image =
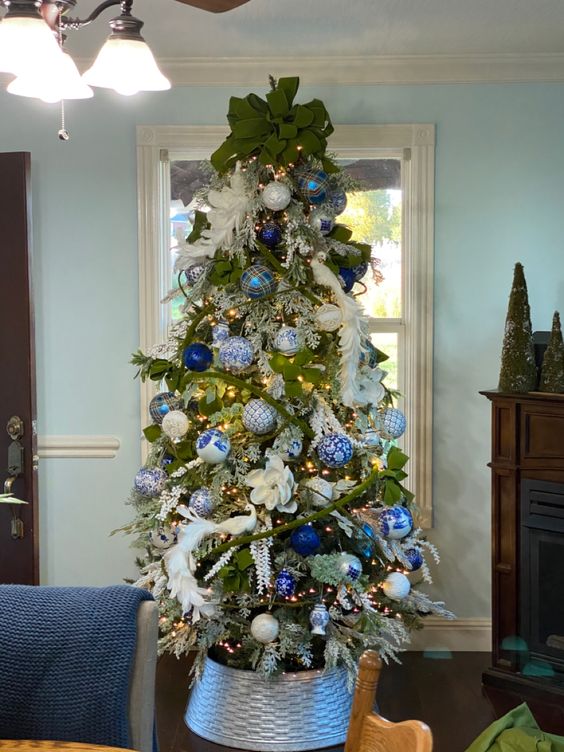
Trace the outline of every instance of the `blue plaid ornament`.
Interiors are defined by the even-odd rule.
[[[135,476],[134,487],[137,492],[144,496],[150,497],[159,495],[164,488],[168,477],[167,473],[160,468],[150,468],[142,467]]]
[[[241,289],[248,298],[255,299],[261,298],[272,293],[276,290],[276,281],[272,272],[266,267],[260,264],[254,264],[243,272],[240,281],[240,285]]]
[[[268,222],[263,225],[259,231],[258,237],[261,242],[269,248],[274,248],[282,241],[282,232],[280,228],[276,223]]]
[[[328,176],[323,170],[304,169],[297,171],[296,176],[298,186],[301,192],[308,201],[313,204],[320,204],[324,202],[327,194]]]
[[[413,525],[412,515],[408,509],[400,505],[395,505],[381,510],[378,516],[378,520],[381,532],[384,537],[393,540],[398,540],[404,538],[411,532]]]
[[[393,439],[401,437],[406,429],[406,419],[403,413],[398,408],[389,407],[380,415],[379,422],[382,430],[386,433]]]
[[[334,468],[339,468],[344,466],[353,458],[353,445],[349,438],[343,434],[334,433],[326,436],[320,441],[317,447],[317,453],[320,460],[329,467]]]
[[[210,464],[218,464],[224,461],[229,454],[231,448],[229,439],[220,430],[211,428],[205,431],[199,435],[196,441],[196,452],[201,459]]]
[[[355,556],[348,553],[342,553],[339,558],[338,565],[339,572],[342,576],[354,581],[358,580],[358,579],[362,573],[362,562]]]
[[[409,563],[411,571],[416,571],[422,567],[423,563],[423,556],[420,550],[416,548],[410,548],[404,551],[404,557]]]
[[[201,517],[205,518],[210,516],[214,507],[213,498],[210,489],[206,487],[201,487],[192,493],[189,499],[188,507]]]
[[[226,338],[219,348],[219,358],[222,365],[226,370],[235,373],[240,373],[247,369],[252,364],[254,357],[254,348],[252,344],[248,339],[238,336]]]
[[[327,200],[331,207],[335,215],[340,215],[345,211],[347,204],[347,197],[345,192],[341,189],[337,189],[333,190],[330,190],[327,196]]]
[[[321,543],[319,536],[315,529],[310,525],[303,525],[294,530],[293,531],[290,537],[290,543],[295,552],[303,556],[308,556],[316,552]]]
[[[275,589],[277,594],[283,597],[293,596],[296,588],[296,580],[287,569],[283,569],[277,576],[275,580]]]
[[[182,409],[183,405],[183,399],[172,392],[161,392],[154,396],[149,403],[149,412],[152,419],[156,424],[161,424],[163,419],[170,411]]]
[[[360,554],[365,558],[370,559],[374,555],[375,549],[375,537],[372,528],[368,523],[364,523],[361,528],[362,532],[358,536],[359,545],[358,548]]]
[[[185,348],[183,354],[183,361],[186,368],[198,372],[202,372],[208,369],[213,360],[213,354],[209,347],[205,344],[196,342]]]
[[[242,415],[242,423],[247,430],[258,435],[262,435],[272,432],[276,426],[277,412],[275,408],[263,400],[259,399],[251,399],[245,406]]]
[[[319,231],[323,235],[328,235],[331,231],[333,229],[334,223],[333,217],[321,208],[317,208],[312,211],[309,217],[309,221],[310,225]]]

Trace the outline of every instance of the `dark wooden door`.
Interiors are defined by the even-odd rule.
[[[39,579],[37,493],[37,465],[34,328],[31,279],[31,212],[30,153],[0,153],[0,464],[0,493],[10,489],[15,497],[28,501],[27,505],[10,505],[0,502],[0,583],[37,584]],[[21,419],[21,431],[16,421],[12,421],[12,438],[5,428],[13,416]]]

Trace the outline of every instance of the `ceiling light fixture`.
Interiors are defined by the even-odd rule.
[[[160,71],[149,47],[141,35],[143,22],[131,15],[133,0],[105,0],[85,19],[67,18],[66,13],[76,6],[76,0],[0,0],[0,6],[7,8],[7,12],[0,22],[0,71],[17,76],[8,86],[8,92],[20,96],[35,97],[47,102],[57,102],[66,99],[80,99],[94,96],[90,86],[108,88],[127,96],[143,91],[167,90],[172,86]],[[90,69],[81,77],[71,56],[62,49],[66,32],[80,29],[92,23],[108,8],[120,5],[121,14],[109,21],[111,33]]]

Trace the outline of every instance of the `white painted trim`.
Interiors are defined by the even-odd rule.
[[[491,618],[466,618],[450,621],[437,617],[430,617],[424,619],[424,629],[413,633],[411,643],[408,649],[412,651],[434,650],[438,651],[447,650],[458,652],[464,651],[475,652],[490,652],[492,647],[491,638]]]
[[[93,458],[114,458],[120,448],[120,439],[110,436],[61,435],[57,436],[38,436],[38,458],[76,458],[80,459]]]

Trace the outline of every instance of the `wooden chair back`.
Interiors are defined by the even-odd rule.
[[[375,697],[382,665],[379,655],[374,651],[366,651],[361,657],[359,664],[359,671],[354,694],[349,727],[344,752],[432,752],[432,735],[428,726],[421,722],[412,720],[395,723],[389,722],[373,711]]]

